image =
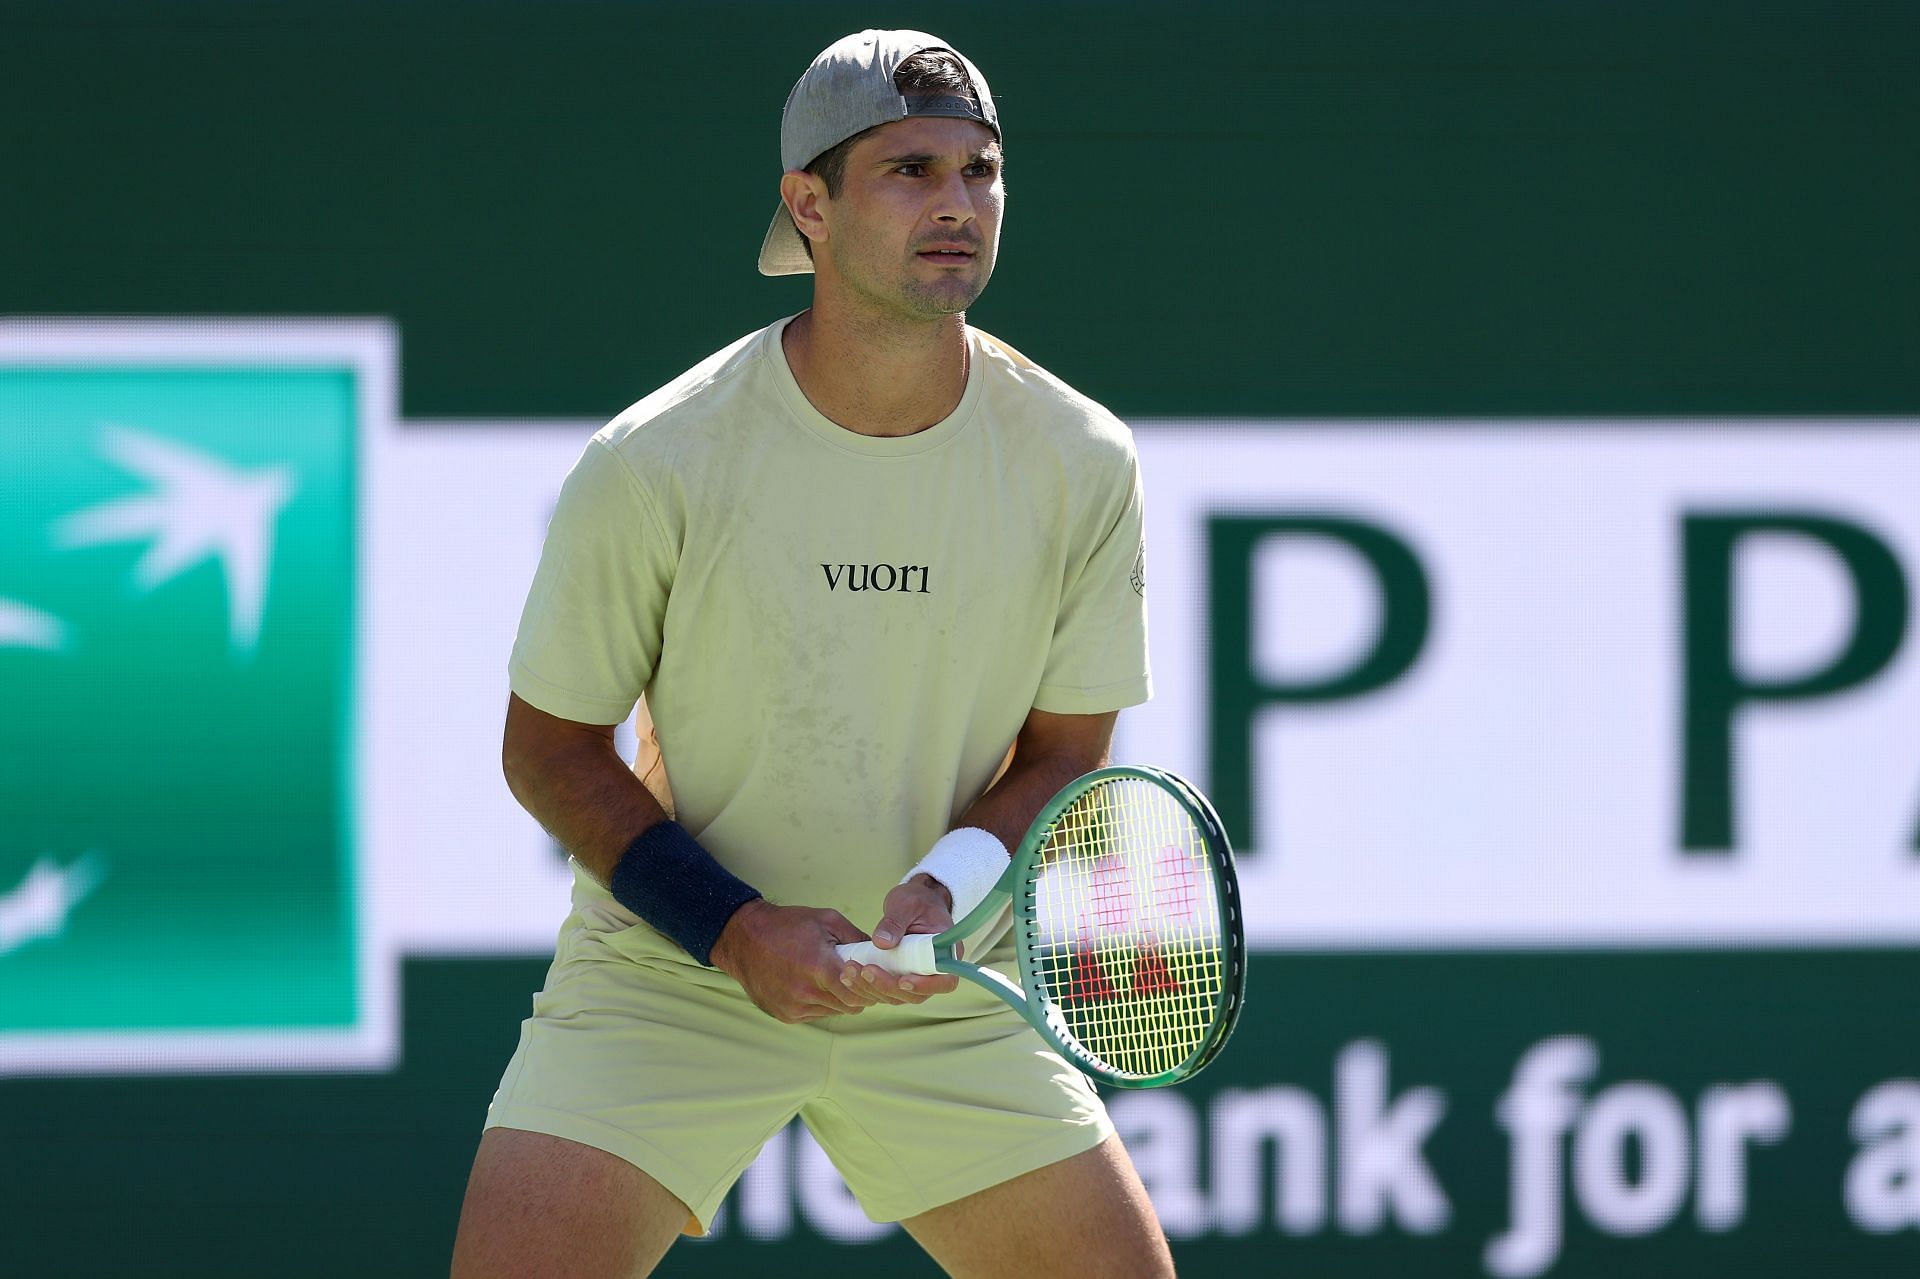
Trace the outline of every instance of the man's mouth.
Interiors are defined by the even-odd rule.
[[[972,250],[960,248],[942,247],[919,250],[917,255],[925,259],[956,263],[970,260],[974,255]]]

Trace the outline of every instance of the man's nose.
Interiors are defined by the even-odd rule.
[[[931,211],[935,220],[951,223],[964,223],[976,217],[972,191],[963,173],[953,172],[937,185]]]

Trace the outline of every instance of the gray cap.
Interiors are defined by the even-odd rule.
[[[912,116],[933,116],[976,119],[1000,135],[997,111],[983,76],[969,60],[937,37],[915,30],[868,30],[840,39],[819,54],[791,91],[783,113],[781,136],[782,172],[800,169],[844,140],[873,127]],[[957,57],[970,78],[978,105],[955,96],[902,97],[892,77],[904,60],[924,50],[943,50]],[[783,201],[777,209],[759,252],[759,271],[768,276],[812,273],[813,263]]]

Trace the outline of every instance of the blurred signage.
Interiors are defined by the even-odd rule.
[[[1808,1257],[1833,1273],[1878,1273],[1920,1224],[1920,1091],[1907,1003],[1920,971],[1920,662],[1910,617],[1920,550],[1920,433],[1910,423],[1773,421],[1749,423],[1136,423],[1146,485],[1156,700],[1123,716],[1116,754],[1185,772],[1215,796],[1239,843],[1254,956],[1250,1007],[1235,1045],[1190,1088],[1114,1095],[1111,1108],[1185,1265],[1498,1276],[1605,1273],[1617,1258],[1715,1274],[1726,1257]],[[378,321],[12,322],[0,327],[0,1074],[389,1069],[399,1057],[400,956],[542,953],[566,911],[565,859],[497,779],[505,658],[559,482],[598,422],[398,420],[397,334]],[[866,1219],[812,1139],[796,1128],[769,1141],[701,1246],[749,1264],[762,1244],[789,1258],[898,1237]]]
[[[1147,489],[1155,701],[1123,716],[1119,751],[1203,779],[1244,855],[1252,931],[1262,945],[1290,948],[1863,944],[1920,941],[1920,644],[1913,641],[1911,585],[1920,568],[1920,430],[1909,422],[1160,423],[1136,425]]]
[[[388,428],[392,391],[391,340],[381,325],[13,324],[0,331],[0,675],[7,714],[0,722],[0,1071],[383,1067],[395,1058],[393,973],[368,925],[361,770],[369,765],[362,700],[366,638],[356,625],[360,566],[367,552],[360,482]]]
[[[1899,422],[1140,423],[1157,698],[1123,716],[1117,754],[1185,772],[1214,795],[1239,842],[1253,943],[1268,950],[1900,944],[1920,939],[1920,691],[1909,584],[1920,561],[1920,433]],[[394,1059],[398,955],[543,952],[567,909],[564,860],[497,778],[505,658],[559,482],[598,422],[397,420],[397,334],[382,322],[11,322],[0,325],[0,683],[0,1071],[380,1067]]]

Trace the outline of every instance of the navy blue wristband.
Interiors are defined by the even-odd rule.
[[[629,845],[614,869],[608,888],[618,902],[682,947],[701,964],[711,966],[711,950],[729,919],[742,905],[762,895],[726,870],[676,821],[664,821],[647,828]]]

